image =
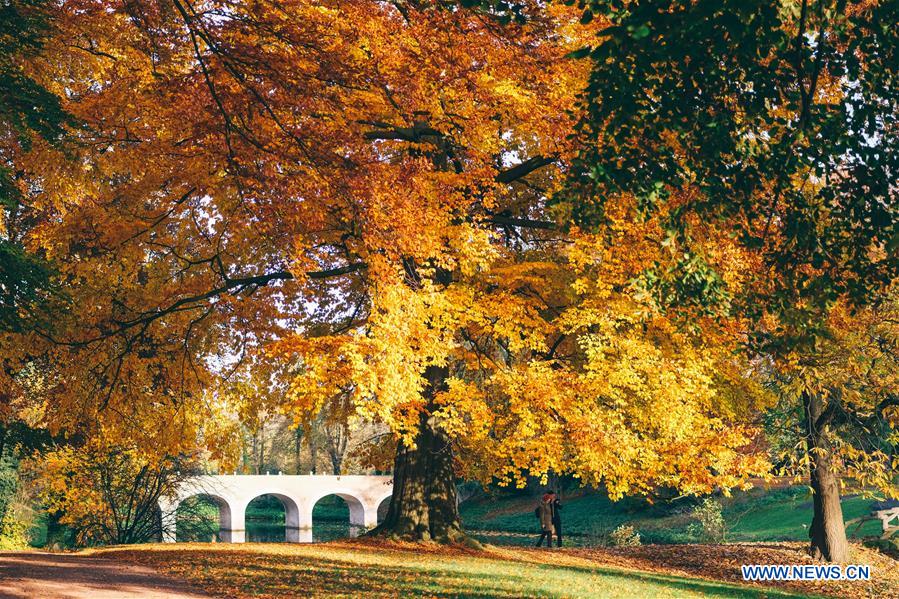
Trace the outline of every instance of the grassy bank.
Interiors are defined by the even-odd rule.
[[[693,504],[686,500],[665,505],[651,505],[640,499],[631,498],[613,502],[601,493],[580,493],[567,497],[563,496],[563,530],[570,544],[589,546],[603,544],[611,531],[623,523],[633,526],[640,534],[644,543],[694,543],[702,540],[689,528],[695,521],[690,514]],[[757,489],[744,493],[737,493],[731,498],[721,498],[728,542],[759,541],[805,541],[808,537],[808,526],[812,517],[811,497],[804,487],[770,490]],[[533,513],[535,497],[507,495],[482,498],[462,504],[462,515],[466,528],[475,535],[495,544],[523,544],[526,538],[536,533],[537,523]],[[848,496],[843,499],[844,518],[848,523],[869,513],[871,500],[856,496]],[[859,527],[851,523],[846,529],[855,538],[880,534],[880,522],[868,521]]]
[[[249,597],[327,596],[332,597],[474,597],[497,598],[524,597],[602,597],[607,598],[642,597],[691,599],[701,597],[742,598],[818,596],[798,589],[776,590],[678,574],[661,567],[651,571],[651,565],[632,570],[624,557],[509,548],[489,548],[483,552],[438,547],[369,542],[338,542],[314,545],[258,544],[236,545],[150,545],[101,551],[98,555],[118,558],[151,566],[165,573],[186,579],[216,596]]]

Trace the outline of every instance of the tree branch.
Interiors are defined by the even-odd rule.
[[[484,220],[489,223],[524,228],[548,230],[558,230],[557,223],[550,221],[540,221],[531,219],[510,217],[498,215],[492,215]]]
[[[500,172],[496,175],[495,180],[499,183],[511,183],[526,176],[532,172],[557,161],[557,157],[553,157],[535,156],[515,166]]]
[[[146,328],[149,324],[167,315],[180,311],[194,309],[202,302],[227,293],[239,293],[248,288],[256,288],[264,286],[275,281],[292,280],[296,278],[290,271],[276,271],[261,275],[237,278],[226,278],[222,285],[203,293],[182,298],[165,307],[142,313],[130,320],[113,320],[117,327],[113,330],[83,341],[73,342],[67,342],[55,339],[45,332],[37,331],[40,335],[55,344],[73,347],[84,347],[100,340],[121,334],[137,326],[142,325]],[[352,273],[367,268],[367,264],[359,262],[340,267],[318,271],[310,271],[305,274],[309,279],[322,280]]]

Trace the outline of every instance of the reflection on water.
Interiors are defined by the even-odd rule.
[[[267,522],[255,522],[247,519],[246,524],[246,542],[285,542],[285,528],[283,523],[279,524],[275,524]]]
[[[284,523],[273,523],[266,521],[246,519],[246,542],[286,542],[286,531]],[[352,532],[363,533],[365,528],[350,525],[349,522],[325,522],[315,521],[313,527],[313,542],[323,542],[350,537]]]
[[[199,497],[184,502],[178,511],[177,530],[177,541],[210,542],[220,542],[219,521],[219,509],[209,498]],[[266,495],[256,499],[248,505],[245,516],[246,542],[286,542],[285,511],[279,499],[273,496]],[[313,509],[313,542],[324,542],[354,536],[365,532],[362,526],[352,526],[349,522],[349,510],[345,502],[337,496],[328,496],[319,501]]]
[[[250,503],[246,513],[246,541],[251,542],[286,542],[285,518],[285,510],[279,499],[273,496],[262,496]],[[332,495],[324,498],[317,502],[313,510],[313,542],[324,542],[344,538],[363,532],[364,528],[349,525],[349,510],[343,499]]]
[[[246,534],[245,538],[247,542],[285,542],[285,510],[282,503],[277,497],[270,495],[264,495],[253,500],[246,508],[245,521]]]
[[[219,542],[219,507],[211,498],[204,496],[196,496],[187,499],[180,504],[177,510],[176,531],[176,539],[180,542]]]

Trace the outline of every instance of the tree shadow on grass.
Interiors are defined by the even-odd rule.
[[[141,552],[145,557],[149,553],[163,565],[176,555],[180,566],[195,565],[196,578],[214,592],[237,588],[254,594],[374,596],[483,597],[494,599],[528,596],[633,596],[664,593],[674,598],[689,593],[706,597],[748,598],[763,597],[807,597],[800,594],[645,572],[633,572],[613,568],[529,563],[530,568],[517,568],[518,564],[486,556],[474,562],[443,563],[438,555],[432,564],[411,561],[406,565],[362,563],[326,557],[233,550],[222,552],[205,552],[201,550],[184,550],[176,554]],[[360,555],[368,559],[376,558],[376,552],[360,551]]]
[[[553,566],[543,565],[544,568],[563,569],[582,572],[588,574],[602,575],[624,579],[662,585],[668,588],[698,593],[708,597],[761,598],[815,598],[819,596],[767,588],[745,586],[724,582],[718,582],[700,579],[691,579],[673,575],[640,571],[630,571],[620,568],[601,566],[592,567],[582,566]]]

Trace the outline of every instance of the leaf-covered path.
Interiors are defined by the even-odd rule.
[[[78,555],[31,552],[0,553],[0,599],[27,599],[39,597],[45,599],[127,599],[139,597],[143,599],[202,599],[210,596],[187,583],[161,574],[149,567],[127,563],[114,559]]]

